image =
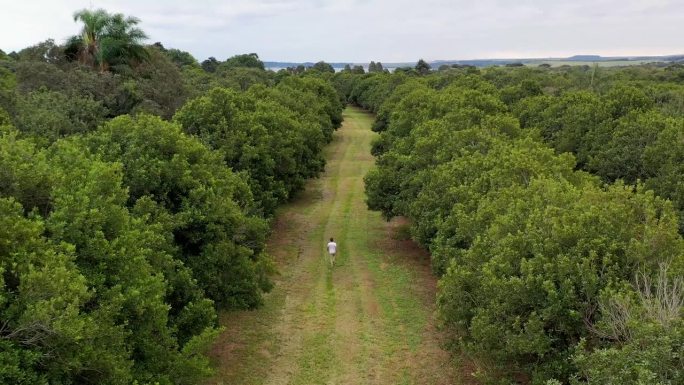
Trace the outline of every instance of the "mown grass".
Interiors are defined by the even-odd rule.
[[[320,179],[311,182],[307,190],[296,201],[282,209],[279,215],[296,219],[277,229],[280,240],[280,284],[267,296],[265,306],[253,312],[225,314],[221,323],[228,328],[237,328],[219,343],[237,344],[232,357],[217,363],[219,370],[215,384],[289,384],[293,385],[341,383],[425,384],[427,380],[418,378],[411,365],[431,365],[431,362],[409,363],[421,348],[432,310],[418,288],[425,276],[417,273],[415,264],[405,263],[407,252],[383,246],[398,240],[388,238],[387,225],[378,213],[368,211],[364,202],[363,177],[373,165],[370,150],[372,116],[357,109],[350,108],[345,111],[346,126],[343,132],[339,132],[327,152],[330,160],[326,174]],[[324,245],[330,235],[338,239],[339,251],[336,266],[330,269]],[[291,326],[280,328],[288,315]],[[281,333],[295,333],[295,339]],[[293,306],[293,296],[298,296]]]
[[[377,225],[358,233],[363,234],[366,245],[365,260],[377,283],[376,290],[376,295],[385,319],[387,337],[386,354],[391,355],[405,345],[412,351],[416,350],[421,342],[424,329],[428,318],[428,314],[423,303],[417,296],[414,290],[414,285],[418,278],[415,272],[401,262],[401,256],[393,255],[375,247],[386,234],[381,227]],[[377,215],[376,221],[383,220]],[[371,216],[376,217],[375,213],[370,213]]]

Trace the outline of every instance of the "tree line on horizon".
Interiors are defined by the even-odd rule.
[[[684,65],[615,68],[465,67],[431,69],[419,64],[412,70],[370,74],[337,73],[332,81],[347,101],[377,114],[373,129],[380,134],[372,149],[377,165],[365,178],[368,207],[381,212],[385,218],[408,216],[412,238],[430,251],[433,269],[438,278],[437,313],[457,357],[485,384],[648,384],[671,385],[684,382],[684,240]]]
[[[50,40],[9,55],[0,52],[0,384],[198,384],[213,373],[205,353],[219,332],[218,311],[258,307],[272,286],[273,262],[264,250],[270,222],[276,208],[302,190],[305,180],[318,176],[326,163],[321,151],[341,122],[342,103],[338,94],[320,71],[311,68],[300,75],[265,71],[256,54],[236,55],[208,71],[187,52],[166,48],[161,44],[145,45],[138,19],[101,10],[82,10],[73,17],[84,29],[62,45]]]

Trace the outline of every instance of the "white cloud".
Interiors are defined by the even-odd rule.
[[[27,1],[1,0],[0,8],[7,16],[0,25],[0,49],[16,50],[51,37],[61,41],[78,30],[71,16],[75,10],[92,6],[138,16],[153,41],[161,41],[166,46],[188,50],[201,60],[209,56],[224,58],[238,53],[257,52],[263,58],[271,60],[382,61],[413,61],[420,57],[431,59],[531,56],[561,56],[584,53],[611,54],[650,54],[683,53],[680,37],[684,31],[684,3],[680,0],[475,0],[271,0],[206,0],[193,2],[177,0],[156,1],[146,0],[33,0]]]

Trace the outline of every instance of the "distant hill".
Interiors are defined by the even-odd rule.
[[[545,63],[553,65],[579,65],[597,63],[601,63],[607,65],[624,65],[641,64],[651,62],[677,62],[684,61],[684,55],[652,56],[618,57],[605,57],[598,55],[575,55],[567,58],[519,58],[497,59],[454,60],[437,60],[430,63],[433,67],[443,65],[450,65],[454,64],[467,65],[482,67],[520,63],[527,65],[537,65]]]
[[[605,57],[598,55],[576,55],[565,58],[520,58],[486,59],[450,60],[435,60],[427,62],[435,69],[443,65],[469,65],[479,67],[502,66],[515,63],[521,63],[525,65],[532,66],[542,64],[549,64],[557,66],[564,65],[579,65],[597,63],[608,66],[613,65],[633,65],[654,62],[684,62],[684,54],[677,55],[655,56],[640,56],[626,57],[628,56]],[[313,66],[315,62],[291,62],[265,61],[264,63],[267,68],[275,70],[290,67],[296,67],[300,65],[307,67]],[[387,63],[383,62],[384,68],[391,69],[403,67],[413,67],[416,62],[401,62]],[[347,65],[361,65],[366,69],[369,63],[338,62],[328,63],[338,71],[342,69]]]
[[[599,55],[574,55],[563,60],[570,61],[601,61],[604,59]]]

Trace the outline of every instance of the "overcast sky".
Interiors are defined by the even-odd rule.
[[[141,26],[150,36],[150,43],[160,40],[165,46],[189,51],[200,61],[211,55],[221,60],[236,54],[257,52],[263,60],[284,61],[339,61],[366,62],[372,60],[387,62],[450,59],[535,57],[563,57],[577,54],[624,55],[684,54],[684,0],[284,0],[0,0],[0,49],[9,52],[52,38],[61,43],[80,28],[72,19],[73,11],[85,8],[101,8],[136,16],[142,20]]]

